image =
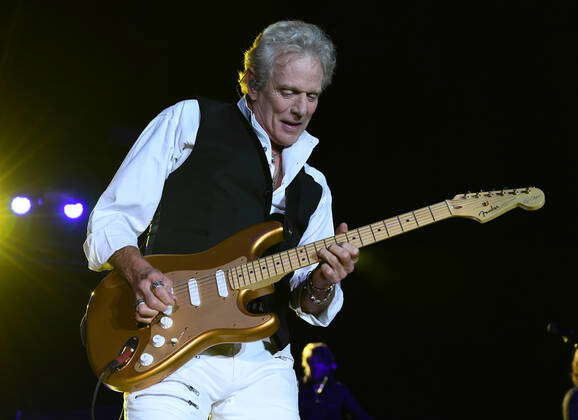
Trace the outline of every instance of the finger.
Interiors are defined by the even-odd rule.
[[[320,269],[322,273],[324,278],[331,284],[338,283],[340,280],[335,271],[331,266],[325,263],[320,266]]]
[[[144,317],[137,313],[135,316],[136,321],[140,323],[150,324],[153,321],[154,317]]]
[[[350,243],[345,243],[341,245],[343,246],[342,247],[348,251],[352,261],[355,263],[358,261],[359,257],[359,248]]]
[[[347,274],[353,271],[354,267],[354,259],[355,247],[347,243],[339,245],[332,245],[329,249],[339,260],[339,262]]]
[[[336,229],[336,234],[339,234],[347,232],[349,229],[348,230],[348,225],[345,223],[340,223]]]
[[[340,264],[338,258],[338,256],[333,252],[332,252],[330,248],[328,249],[322,249],[318,251],[318,255],[321,259],[324,262],[328,264],[332,267],[334,267]]]
[[[168,277],[161,273],[162,277],[162,280],[165,285],[165,287],[169,296],[173,299],[173,303],[172,304],[176,303],[177,297],[174,291],[173,281]]]
[[[149,307],[146,302],[142,301],[142,298],[137,298],[137,302],[139,302],[135,308],[135,319],[139,322],[147,323],[147,324],[151,322],[158,313],[158,312]]]
[[[148,291],[150,292],[145,296],[146,305],[150,308],[154,310],[159,312],[163,312],[167,310],[168,305],[165,304],[158,298],[156,296],[152,291]]]
[[[171,295],[167,286],[161,286],[157,287],[153,287],[152,292],[157,299],[163,304],[167,306],[172,306],[175,302]]]
[[[329,264],[332,269],[337,277],[340,277],[339,280],[347,275],[346,269],[344,267],[341,261],[339,253],[347,253],[341,249],[342,248],[336,245],[331,245],[330,249],[320,250],[321,256],[324,261]]]

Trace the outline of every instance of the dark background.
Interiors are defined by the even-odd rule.
[[[447,199],[459,193],[534,185],[546,192],[546,205],[535,213],[517,209],[483,225],[464,219],[452,219],[363,249],[357,271],[344,282],[345,306],[329,329],[313,328],[294,322],[296,361],[306,341],[325,341],[332,347],[339,365],[338,374],[369,412],[379,419],[531,418],[560,419],[560,403],[569,383],[571,347],[546,331],[546,324],[554,321],[567,328],[577,328],[575,267],[577,124],[578,100],[577,5],[570,1],[450,2],[418,1],[392,2],[292,2],[282,6],[275,2],[162,4],[157,2],[94,3],[7,1],[0,7],[0,296],[1,416],[7,419],[39,413],[55,413],[51,419],[88,408],[95,382],[78,337],[78,324],[91,291],[104,274],[88,271],[81,249],[87,217],[70,224],[54,214],[54,206],[65,195],[77,196],[93,207],[137,135],[158,112],[180,100],[201,95],[234,102],[238,97],[236,79],[244,51],[263,27],[279,19],[297,18],[322,25],[338,47],[338,66],[333,85],[324,94],[309,131],[322,139],[311,161],[325,173],[333,190],[336,222],[347,221],[353,228]],[[18,218],[7,209],[11,196],[22,192],[44,200],[30,215]],[[102,406],[119,406],[121,395],[102,389],[97,403]]]

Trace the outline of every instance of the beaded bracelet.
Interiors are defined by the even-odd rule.
[[[313,303],[318,305],[327,302],[332,294],[334,288],[334,284],[332,284],[327,288],[318,288],[313,285],[312,276],[313,271],[310,271],[305,281],[304,288],[308,291],[307,296]],[[326,292],[326,295],[322,299],[316,298],[314,291],[321,292]]]

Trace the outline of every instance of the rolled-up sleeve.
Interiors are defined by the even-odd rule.
[[[97,202],[90,215],[87,228],[87,236],[83,248],[91,270],[100,271],[112,268],[107,262],[111,255],[117,250],[126,246],[137,246],[137,238],[149,225],[160,201],[165,180],[189,155],[194,144],[200,119],[197,101],[183,101],[166,109],[149,123],[130,150],[107,188]]]
[[[334,236],[334,228],[332,210],[332,198],[330,190],[323,175],[318,171],[306,165],[306,171],[322,186],[323,192],[319,203],[314,213],[310,218],[307,228],[302,237],[299,245],[304,245]],[[302,285],[309,273],[319,265],[317,264],[296,270],[290,281],[292,293],[290,304],[291,308],[295,311],[298,316],[310,324],[318,326],[328,326],[342,308],[344,298],[342,290],[339,284],[335,285],[331,300],[329,304],[325,310],[316,316],[302,311],[300,305],[300,294],[302,290]]]

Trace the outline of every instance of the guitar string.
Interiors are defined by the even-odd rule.
[[[198,284],[199,282],[203,283],[208,280],[214,283],[214,279],[215,275],[213,271],[209,274],[205,275],[195,278]],[[190,279],[186,280],[181,280],[177,286],[181,288],[182,289],[187,289],[188,287],[188,283]],[[273,263],[273,267],[271,268],[275,269],[275,261],[269,261],[268,265],[266,260],[265,262],[264,260],[264,266],[267,267],[267,272],[271,271],[269,265],[270,264]],[[274,276],[279,275],[282,275],[294,270],[284,271],[284,270],[280,272],[275,272]],[[248,263],[243,263],[239,265],[231,267],[228,269],[230,270]],[[341,236],[344,240],[346,238],[345,234],[337,234],[339,235],[335,235],[335,237]],[[261,257],[264,258],[269,258],[269,260],[273,260],[274,255],[272,255],[267,257]],[[314,263],[318,261],[314,261],[313,263],[304,265],[303,267],[314,264]],[[259,259],[249,262],[250,263],[257,263],[255,262],[262,258],[259,258]],[[334,237],[330,237],[331,238],[325,238],[325,240],[330,240],[334,238]],[[424,209],[419,209],[415,211],[419,211],[421,210],[426,211],[425,207]],[[319,240],[321,241],[316,241],[316,243],[325,241],[323,240]],[[385,223],[388,219],[383,220],[385,221],[380,221]],[[437,209],[432,209],[437,212],[439,210]],[[282,260],[285,259],[282,257],[278,257]],[[361,227],[356,230],[363,229],[363,227],[362,227]],[[431,215],[427,218],[431,219]],[[281,253],[277,254],[274,254],[276,255],[283,254]],[[443,203],[444,208],[445,207],[445,203]],[[311,244],[307,244],[309,245],[313,245],[313,243]],[[248,274],[253,274],[253,272],[252,272]],[[377,222],[375,223],[379,223],[381,222]],[[262,271],[264,270],[259,270]]]
[[[402,214],[398,216],[382,220],[356,229],[361,234],[358,236],[363,236],[363,229],[367,230],[365,240],[361,239],[361,243],[365,242],[373,236],[371,226],[382,223],[386,226],[388,231],[393,230],[399,230],[388,235],[381,240],[394,236],[404,232],[403,225],[398,219],[401,216],[412,214],[415,216],[418,222],[416,226],[412,226],[412,230],[419,227],[435,222],[429,213],[430,209],[439,216],[440,213],[444,213],[444,219],[451,216],[447,208],[446,202],[442,202],[426,207]],[[203,284],[208,281],[212,283],[215,281],[215,275],[213,271],[212,273],[194,279],[199,283]],[[189,288],[188,283],[190,279],[179,281],[177,285],[172,289],[178,289],[176,293],[180,293]],[[469,198],[467,202],[459,202],[462,208],[479,205],[479,198]],[[267,261],[263,261],[268,273],[268,278],[289,273],[294,270],[290,269],[286,271],[283,268],[280,273],[276,272],[272,277],[270,274],[270,268],[267,263]],[[266,257],[262,257],[263,259],[268,258],[271,260],[276,256],[283,261],[287,257],[291,258],[288,251],[285,251],[286,255],[277,254]],[[259,259],[246,263],[231,267],[225,271],[225,275],[231,270],[244,265],[255,264],[260,258]],[[334,239],[339,236],[345,237],[343,233],[323,240],[317,241],[316,243]],[[314,264],[319,261],[315,261],[310,264],[306,264],[299,268]],[[249,275],[254,274],[255,270],[248,270]],[[269,263],[275,263],[275,261],[269,261]],[[419,212],[425,213],[420,216]],[[409,224],[416,224],[410,221]],[[372,244],[377,241],[371,241]],[[450,202],[455,200],[447,200]],[[276,267],[273,264],[273,269]],[[437,217],[436,219],[442,220]],[[263,272],[262,268],[260,271]],[[289,265],[291,265],[289,260]]]
[[[361,227],[353,230],[359,232],[360,240],[362,244],[368,239],[373,243],[380,240],[370,240],[374,234],[372,231],[371,226],[382,223],[385,225],[387,233],[383,240],[393,237],[405,232],[403,225],[400,220],[398,222],[399,217],[412,214],[418,222],[412,221],[406,223],[417,225],[410,228],[412,230],[452,216],[445,201],[433,205],[408,212]],[[255,260],[230,267],[224,271],[226,283],[229,279],[228,273],[238,267],[247,266],[251,264],[254,266],[257,261],[262,260],[263,264],[267,271],[267,278],[288,274],[294,269],[286,271],[281,267],[281,271],[271,275],[271,267],[275,272],[275,265],[280,265],[274,261],[274,257],[280,258],[282,267],[284,260],[289,259],[289,266],[291,266],[291,257],[288,250],[283,252],[265,257],[261,257]],[[487,193],[480,193],[481,197],[476,198],[474,197],[463,199],[468,201],[458,202],[462,209],[479,205],[481,199],[485,198]],[[191,279],[179,280],[173,287],[174,294],[181,294],[189,289],[189,282]],[[215,271],[195,278],[197,285],[201,286],[208,282],[215,283]],[[316,244],[327,240],[331,241],[340,236],[344,238],[346,234],[339,234],[332,237],[326,238],[304,246],[296,247],[298,248]],[[249,276],[257,277],[255,274],[256,270],[247,269]],[[296,268],[301,268],[315,264],[318,260],[313,262]],[[447,203],[457,202],[460,198],[447,200]],[[361,230],[367,230],[365,241]],[[511,194],[513,198],[522,192],[515,194],[507,192],[504,194]],[[424,215],[416,214],[423,211]],[[430,209],[434,217],[429,213]],[[391,235],[388,231],[394,231]],[[263,273],[263,269],[258,270]],[[251,282],[255,283],[260,280],[255,281]],[[496,194],[500,192],[492,192]],[[265,261],[269,258],[269,262]]]
[[[286,271],[282,268],[281,272],[277,272],[272,276],[270,274],[271,268],[275,269],[275,265],[280,263],[275,264],[275,261],[271,261],[276,256],[281,260],[285,260],[281,254],[285,252],[290,260],[291,258],[287,250],[280,253],[265,257],[258,258],[256,260],[230,267],[226,271],[224,269],[226,281],[228,276],[226,275],[229,271],[241,266],[253,263],[253,265],[259,260],[269,259],[269,265],[267,261],[263,261],[268,273],[268,278],[286,274],[287,274],[295,270],[291,270]],[[363,233],[359,231],[365,228],[369,231],[371,231],[371,225],[382,223],[387,226],[387,230],[392,230],[399,229],[399,231],[385,237],[383,239],[402,233],[403,231],[400,224],[397,220],[398,216],[386,219],[353,230],[352,233],[356,230],[363,236]],[[418,212],[424,212],[424,215],[416,215],[418,220],[422,222],[417,225],[416,228],[428,224],[423,222],[436,222],[432,218],[427,207],[406,213],[399,216]],[[440,213],[449,214],[446,203],[442,202],[429,206],[434,214],[440,215]],[[197,285],[202,285],[207,282],[215,283],[215,272],[210,272],[212,273],[193,278],[197,281]],[[173,292],[180,293],[189,289],[189,282],[191,279],[179,280],[176,285],[173,285]],[[339,234],[332,237],[326,238],[307,245],[312,245],[316,243],[323,242],[327,240],[331,241],[340,236],[344,239],[346,238],[345,234]],[[319,261],[315,261],[309,264],[306,264],[299,268],[314,264]],[[255,270],[248,270],[249,274],[254,274]],[[362,243],[368,241],[361,238]],[[368,233],[366,236],[371,237],[372,235]],[[442,220],[439,217],[435,219]],[[391,220],[390,224],[386,223]],[[306,246],[301,246],[297,248],[304,247]],[[263,272],[262,268],[260,271]]]

